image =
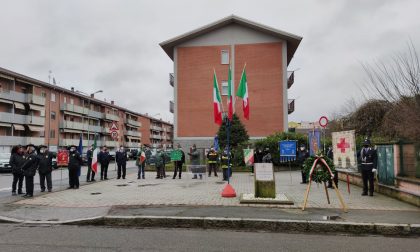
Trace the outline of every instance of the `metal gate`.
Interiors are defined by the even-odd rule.
[[[387,185],[394,185],[394,152],[393,145],[378,145],[377,147],[378,161],[378,178],[380,183]]]

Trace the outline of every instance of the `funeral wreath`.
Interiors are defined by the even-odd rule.
[[[327,157],[320,155],[322,156],[315,156],[307,158],[304,164],[303,165],[303,172],[306,173],[308,178],[309,178],[311,171],[312,170],[311,180],[317,183],[328,182],[329,179],[332,179],[331,174],[332,173],[333,175],[335,170],[334,166],[333,161]]]

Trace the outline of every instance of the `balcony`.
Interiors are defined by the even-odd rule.
[[[88,116],[96,118],[101,119],[105,116],[104,115],[103,113],[91,110],[88,111]]]
[[[118,147],[119,143],[118,141],[105,141],[105,145],[108,147]]]
[[[120,120],[119,116],[111,114],[104,113],[104,115],[103,119],[108,120],[114,121],[118,121]]]
[[[156,131],[162,131],[164,130],[160,127],[156,126],[151,125],[153,126],[150,126],[150,129]]]
[[[141,147],[141,143],[135,142],[127,142],[125,143],[126,147],[131,148],[139,148]]]
[[[45,106],[46,99],[43,97],[32,94],[28,94],[27,97],[27,102],[29,103]]]
[[[10,146],[17,145],[25,145],[29,144],[40,145],[45,143],[45,138],[37,137],[31,137],[11,136],[0,136],[0,141],[2,145],[12,145]]]
[[[157,139],[161,140],[162,138],[162,136],[160,135],[151,134],[150,137],[152,139]]]
[[[174,73],[169,73],[169,83],[173,88],[174,86]]]
[[[124,131],[124,135],[131,136],[140,137],[142,136],[141,132],[135,131]]]
[[[27,115],[23,115],[10,113],[4,112],[0,112],[0,122],[12,123],[17,124],[26,124],[37,125],[41,125],[41,126],[45,124],[45,119],[46,118],[42,117]]]
[[[169,101],[169,111],[172,113],[174,113],[174,102],[173,101]]]
[[[91,132],[101,133],[103,129],[101,126],[92,125],[88,125],[88,130]]]
[[[135,127],[141,127],[141,123],[137,121],[129,119],[126,118],[125,121],[126,124],[131,125]]]
[[[290,114],[294,112],[295,108],[295,99],[289,99],[288,102],[288,114]]]
[[[84,115],[87,115],[89,111],[89,109],[76,105],[64,103],[65,104],[61,104],[60,109],[60,110],[65,111],[67,111]]]
[[[32,94],[27,94],[10,90],[6,91],[0,92],[0,99],[2,99],[14,101],[24,103],[31,103],[44,106],[45,104],[46,99],[43,97]]]
[[[293,85],[294,81],[294,71],[287,71],[287,79],[288,89]]]
[[[88,129],[88,125],[81,122],[67,121],[61,121],[60,124],[60,128],[64,128],[78,130],[86,130]]]

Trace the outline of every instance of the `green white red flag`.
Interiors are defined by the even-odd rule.
[[[248,90],[247,79],[246,75],[245,66],[244,67],[239,86],[237,92],[237,96],[243,99],[243,109],[244,117],[248,120],[249,120],[249,116],[250,110],[249,103]]]
[[[222,115],[221,98],[219,89],[216,74],[214,70],[213,92],[213,96],[214,112],[214,122],[220,126],[221,124],[222,126]]]
[[[229,65],[228,80],[228,101],[227,99],[228,106],[228,117],[230,121],[232,120],[234,112],[235,112],[234,109],[235,104],[234,99],[234,85],[232,82],[231,72],[231,68]]]
[[[254,150],[252,149],[244,149],[244,161],[247,166],[250,166],[254,164]]]
[[[144,151],[141,151],[141,152],[139,159],[141,165],[146,159],[146,156]]]
[[[93,147],[93,153],[91,169],[96,173],[97,173],[98,169],[98,158],[97,158],[98,156],[99,148],[97,148],[97,144],[96,135],[95,136]]]

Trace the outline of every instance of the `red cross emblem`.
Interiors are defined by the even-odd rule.
[[[337,148],[341,150],[341,153],[345,153],[347,148],[350,148],[350,144],[345,141],[346,139],[344,138],[340,138],[340,142],[337,144]]]

